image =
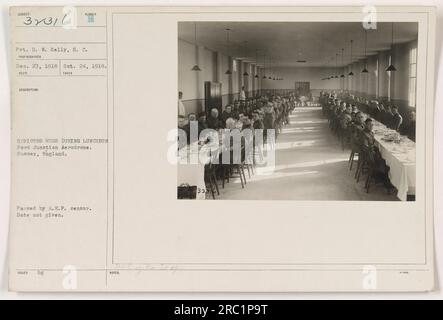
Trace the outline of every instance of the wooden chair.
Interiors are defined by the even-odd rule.
[[[368,167],[368,163],[366,159],[366,154],[364,151],[364,146],[361,146],[361,151],[359,155],[357,165],[357,169],[354,177],[357,181],[357,183],[358,183],[362,174],[363,173],[367,171]]]
[[[219,195],[220,195],[217,181],[216,172],[216,166],[211,163],[210,163],[206,165],[205,164],[205,169],[204,176],[205,184],[210,187],[209,188],[211,192],[213,200],[214,198],[215,200],[215,195],[214,186],[218,196]]]
[[[369,191],[370,185],[374,177],[376,163],[375,162],[375,153],[372,149],[365,148],[364,150],[366,162],[368,167],[367,178],[365,184],[366,192],[369,193]]]
[[[358,137],[359,132],[354,130],[355,131],[351,131],[350,136],[350,141],[351,151],[348,163],[350,166],[349,170],[352,171],[355,155],[357,155],[357,157],[360,157],[361,152],[361,148]]]
[[[244,170],[245,160],[245,154],[244,139],[242,139],[242,144],[240,152],[240,159],[234,159],[235,154],[231,146],[230,151],[230,164],[222,164],[222,186],[224,189],[225,181],[229,182],[230,177],[232,177],[235,171],[239,175],[242,187],[243,189],[246,184],[246,178]]]

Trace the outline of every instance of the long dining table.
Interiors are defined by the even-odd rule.
[[[406,201],[408,195],[415,195],[416,177],[416,156],[415,152],[416,148],[415,142],[409,139],[408,137],[400,135],[394,130],[387,127],[383,124],[376,120],[373,120],[374,126],[374,136],[376,144],[380,151],[381,155],[390,169],[389,172],[389,176],[391,183],[397,188],[397,197],[402,201]]]
[[[228,134],[226,141],[225,130],[221,129],[216,132],[208,132],[197,141],[191,143],[181,147],[178,151],[177,180],[177,186],[197,186],[197,192],[196,199],[205,199],[207,191],[204,178],[205,174],[205,166],[211,163],[216,164],[221,163],[224,159],[224,154],[223,153],[228,151],[232,153],[234,149],[231,142],[231,138]],[[228,159],[229,161],[234,159]]]
[[[182,147],[178,150],[177,181],[178,186],[188,185],[197,187],[196,200],[204,200],[206,197],[206,186],[204,178],[205,172],[205,166],[218,157],[221,151],[222,141],[222,136],[220,132],[219,136],[215,136],[210,134],[199,140],[186,145]],[[212,143],[206,143],[202,142],[207,138],[211,138]]]

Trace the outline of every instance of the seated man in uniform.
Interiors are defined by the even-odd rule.
[[[275,113],[272,102],[271,104],[269,101],[267,105],[264,109],[264,120],[263,122],[265,129],[274,129],[275,127]]]
[[[253,129],[264,129],[264,125],[260,117],[258,112],[253,112],[253,119],[252,117],[253,123]]]
[[[390,107],[389,105],[385,107],[386,112],[385,114],[385,118],[383,123],[389,128],[391,128],[393,120],[393,116],[394,116],[392,112],[391,105]]]
[[[342,113],[346,111],[346,107],[340,100],[336,100],[335,106],[332,122],[332,131],[337,134],[338,134],[340,129],[341,123],[340,124]]]
[[[416,115],[414,111],[410,111],[408,114],[408,117],[406,122],[402,125],[400,129],[400,133],[407,136],[407,137],[413,141],[415,141],[416,129]]]
[[[239,112],[244,113],[245,111],[246,105],[246,101],[242,100],[240,101]]]
[[[353,120],[354,120],[356,116],[359,111],[356,105],[355,104],[351,104],[351,110],[352,108],[351,115]]]
[[[187,136],[187,140],[188,144],[198,141],[198,133],[199,135],[197,118],[195,114],[196,113],[190,113],[188,116],[188,121],[186,125],[184,125],[183,130],[185,131]],[[191,126],[195,126],[197,129],[196,133],[197,137],[192,137],[192,141],[191,138]]]
[[[365,157],[369,164],[374,168],[373,176],[382,180],[386,187],[391,188],[392,186],[390,182],[388,177],[389,167],[387,166],[385,161],[382,157],[378,148],[375,144],[375,141],[373,129],[373,122],[371,118],[367,118],[365,122],[365,128],[362,132],[361,139],[362,145],[365,152]]]
[[[218,109],[214,108],[212,108],[211,111],[209,118],[207,120],[207,124],[208,128],[216,130],[218,130],[224,127],[224,126],[220,120],[219,118],[219,114]]]
[[[234,106],[232,112],[233,115],[231,115],[235,118],[238,118],[238,115],[240,111],[239,108],[240,104],[238,100],[235,100],[234,102]]]
[[[352,121],[352,110],[350,105],[343,101],[341,106],[342,112],[339,117],[339,133],[338,131],[339,137],[340,137],[342,142],[342,146],[350,140],[350,129],[351,129],[350,125]]]
[[[225,129],[228,130],[232,130],[236,129],[236,125],[237,121],[236,120],[232,118],[228,118],[226,121],[225,125]]]
[[[225,124],[227,119],[230,118],[234,118],[234,116],[232,112],[232,107],[231,105],[227,105],[222,113],[220,117],[220,120]]]
[[[242,125],[242,130],[248,129],[252,129],[251,128],[252,123],[249,117],[245,116],[241,119]]]
[[[393,114],[391,122],[391,128],[397,131],[398,131],[403,121],[403,119],[399,112],[398,113],[398,108],[395,106],[393,106],[392,109],[392,114]]]
[[[386,120],[386,111],[385,107],[383,103],[379,103],[378,107],[379,109],[378,113],[377,114],[376,120],[384,124]]]
[[[369,114],[372,118],[377,119],[379,119],[378,118],[380,111],[379,102],[376,100],[372,100],[370,103]]]
[[[352,111],[351,106],[346,104],[346,102],[342,102],[342,108],[341,106],[342,112],[340,115],[340,125],[343,130],[347,129],[348,125],[352,120]]]
[[[365,128],[365,115],[361,112],[357,112],[357,113],[354,118],[354,119],[350,125],[351,129],[351,146],[354,151],[355,152],[359,152],[361,141],[362,133]]]
[[[204,112],[200,112],[198,116],[198,129],[199,135],[204,130],[208,128],[207,126],[206,119],[206,113]]]
[[[243,128],[243,122],[245,118],[247,118],[247,116],[246,116],[242,113],[240,113],[238,119],[235,119],[236,122],[235,125],[237,129],[242,130]]]
[[[248,117],[252,117],[252,104],[249,100],[246,102],[246,106],[244,111],[244,115]]]

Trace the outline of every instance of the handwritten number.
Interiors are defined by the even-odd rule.
[[[26,17],[24,23],[23,21],[24,25],[28,25],[32,24],[32,18],[30,17]]]
[[[41,19],[29,17],[26,17],[23,22],[24,25],[28,26],[32,25],[37,26],[41,25],[52,26],[56,26],[58,21],[58,18],[52,17],[46,17]],[[67,18],[67,14],[65,14],[62,20],[63,21]]]

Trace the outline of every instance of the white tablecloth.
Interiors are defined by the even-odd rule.
[[[401,142],[393,142],[385,141],[384,138],[387,134],[395,132],[378,121],[374,121],[374,129],[376,145],[377,145],[383,158],[388,166],[390,167],[389,176],[391,182],[398,190],[397,196],[401,200],[406,202],[408,194],[415,195],[416,171],[415,148],[415,142],[401,135]]]
[[[205,192],[202,192],[202,190],[205,190],[204,173],[204,165],[200,164],[179,164],[178,167],[177,182],[179,186],[183,184],[187,184],[191,186],[197,186],[197,190],[196,199],[205,199]]]
[[[205,192],[203,192],[206,188],[204,179],[205,163],[201,163],[198,158],[199,150],[200,149],[197,144],[191,144],[193,145],[188,145],[179,150],[179,159],[177,177],[177,185],[179,186],[185,184],[192,186],[197,186],[197,190],[196,199],[205,199]]]
[[[211,159],[211,154],[216,157],[219,151],[211,153],[211,147],[207,145],[199,146],[197,142],[179,149],[179,162],[177,165],[178,169],[177,176],[177,185],[187,184],[191,186],[197,186],[197,192],[196,199],[206,199],[206,185],[204,179],[205,165],[209,163]]]

